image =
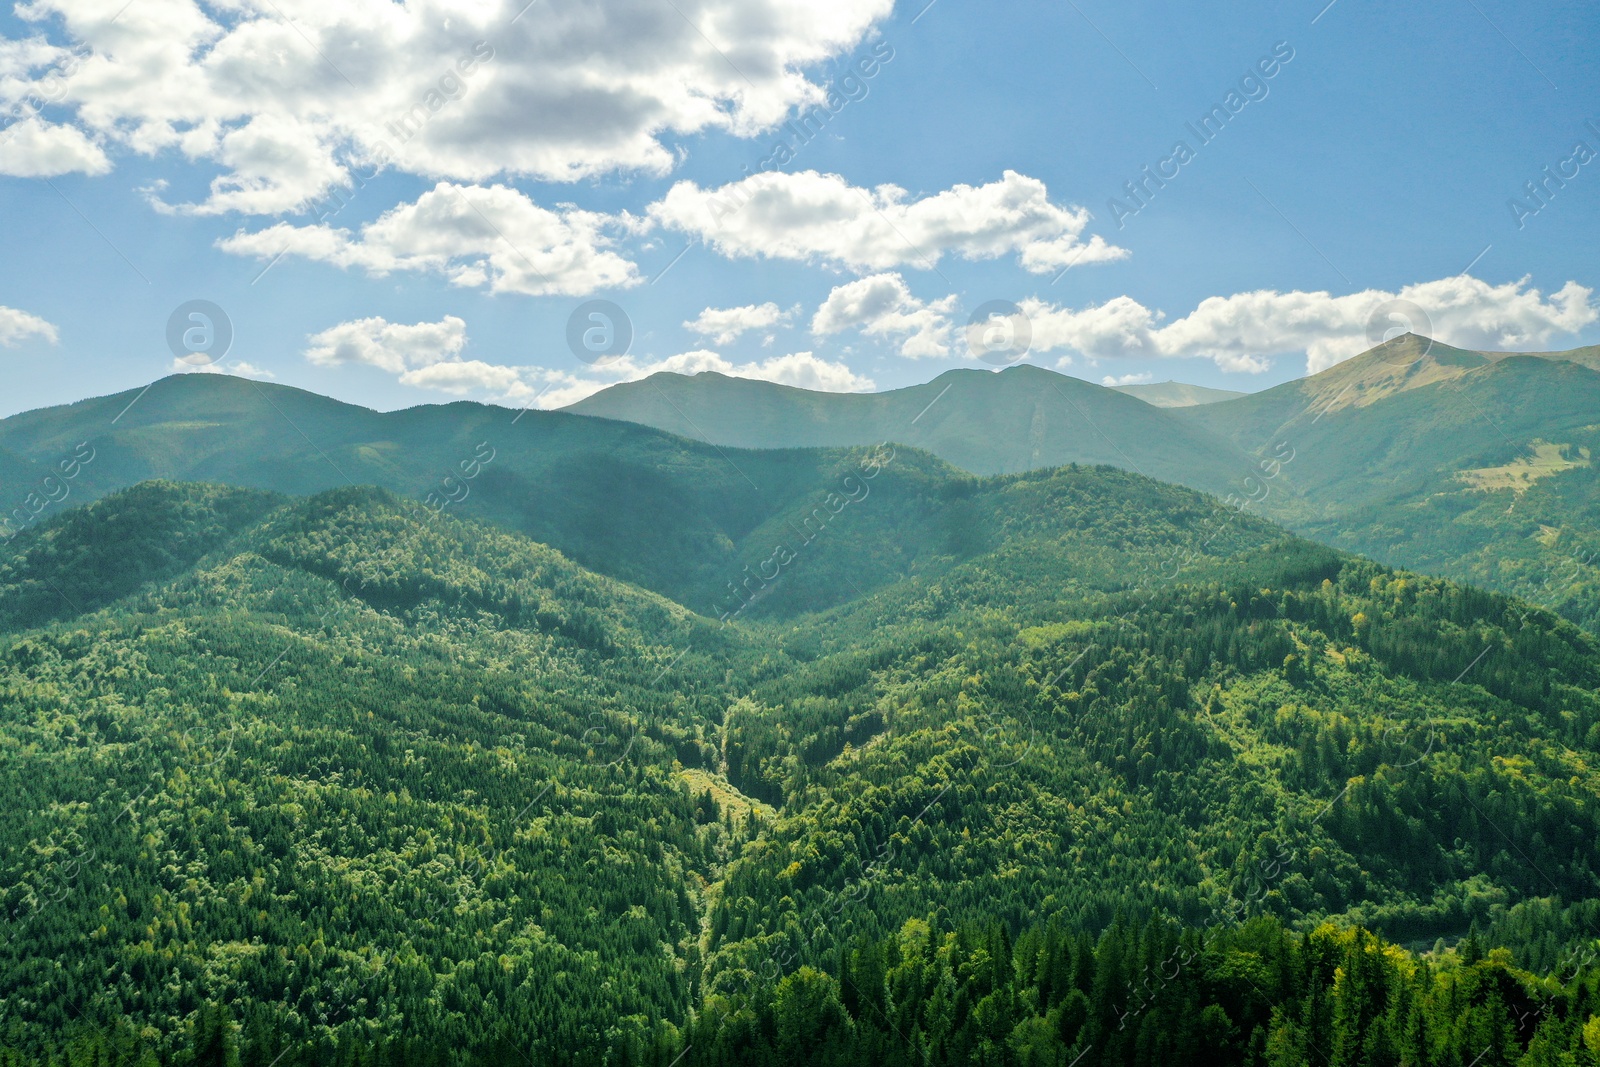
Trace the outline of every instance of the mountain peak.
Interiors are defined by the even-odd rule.
[[[1423,335],[1407,332],[1299,382],[1300,391],[1322,411],[1330,412],[1350,407],[1363,407],[1400,392],[1455,378],[1493,362],[1483,353],[1457,348]]]

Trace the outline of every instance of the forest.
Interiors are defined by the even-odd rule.
[[[883,473],[774,575],[731,623],[592,570],[529,538],[374,489],[345,487],[302,498],[210,485],[150,481],[48,519],[13,539],[0,563],[0,771],[12,814],[0,831],[0,1061],[9,1064],[675,1064],[891,1063],[1599,1064],[1600,663],[1592,637],[1555,615],[1511,598],[1381,566],[1295,538],[1226,502],[1100,466],[974,480],[916,457],[859,451],[832,466],[800,509],[822,507],[842,476]],[[873,583],[834,607],[824,588],[854,575]],[[774,557],[756,537],[728,581]]]

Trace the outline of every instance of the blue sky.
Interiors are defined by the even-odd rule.
[[[1600,71],[1592,6],[1449,0],[1412,9],[1369,2],[1164,5],[1133,2],[803,4],[789,0],[542,0],[501,4],[247,3],[215,7],[173,1],[44,0],[0,17],[0,101],[9,109],[0,138],[0,414],[141,385],[175,369],[167,321],[186,300],[212,300],[231,320],[235,340],[221,367],[383,408],[467,397],[549,405],[655,369],[716,369],[825,388],[892,388],[977,362],[964,327],[984,302],[1012,301],[1029,320],[1032,361],[1095,381],[1142,376],[1253,391],[1368,348],[1371,309],[1401,296],[1437,337],[1471,347],[1559,349],[1595,342],[1600,170],[1576,146],[1600,150]],[[634,328],[629,353],[595,365],[568,350],[568,318],[593,298],[616,303]],[[444,76],[447,95],[417,142],[384,161],[369,134],[423,101]],[[803,145],[785,124],[831,85],[837,91],[825,125]],[[1123,191],[1147,166],[1177,168],[1140,206]],[[1228,120],[1207,144],[1190,127],[1216,105]],[[325,221],[304,208],[333,188],[348,202]],[[1193,158],[1163,165],[1181,139]],[[771,161],[784,137],[794,158]],[[494,56],[469,62],[479,40]],[[1544,180],[1542,204],[1524,185]]]

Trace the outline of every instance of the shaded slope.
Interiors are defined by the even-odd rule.
[[[220,375],[193,375],[164,378],[147,389],[19,415],[0,422],[0,447],[13,449],[28,462],[51,464],[83,447],[94,457],[80,468],[64,504],[44,506],[34,521],[43,521],[60,509],[149,478],[199,480],[300,495],[342,485],[375,484],[416,499],[439,511],[488,519],[553,546],[592,568],[710,609],[709,591],[726,583],[738,548],[759,526],[829,487],[843,454],[790,450],[737,455],[644,427],[553,412],[521,412],[467,402],[380,413],[299,390]]]
[[[0,629],[20,629],[98,609],[148,585],[173,578],[259,520],[284,498],[264,492],[202,485],[150,481],[63,514],[48,523],[23,530],[9,546],[10,555],[0,561]]]

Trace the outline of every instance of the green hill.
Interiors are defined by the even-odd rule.
[[[809,546],[756,559],[748,606],[723,625],[506,530],[447,516],[381,490],[343,486],[297,501],[194,485],[146,484],[42,522],[13,541],[0,599],[0,770],[14,813],[0,834],[5,1062],[369,1064],[908,1062],[1067,1062],[1154,1064],[1179,1049],[1220,1062],[1292,1063],[1307,1041],[1350,1041],[1368,1015],[1426,1027],[1437,1063],[1472,1059],[1493,1036],[1497,1064],[1539,1047],[1585,1055],[1582,1023],[1600,1004],[1593,965],[1570,962],[1600,930],[1592,843],[1600,833],[1600,647],[1569,624],[1505,598],[1387,569],[1298,539],[1200,494],[1102,466],[973,479],[912,451],[856,452],[834,474],[874,488],[839,509]],[[1185,980],[1133,1016],[1139,1044],[1120,1044],[1141,953],[1158,962],[1181,937],[1198,955]],[[1489,961],[1471,939],[1426,964],[1392,947],[1315,927],[1330,918],[1411,942],[1479,936],[1511,950]],[[1426,965],[1471,978],[1488,1031],[1454,1029],[1449,986],[1416,975]],[[98,603],[48,604],[38,589],[66,585],[76,567],[114,576]],[[818,615],[794,612],[853,573],[884,578]],[[913,528],[927,528],[903,576],[881,557]],[[1524,1026],[1497,1022],[1536,995],[1563,1006]],[[1376,969],[1353,991],[1333,971],[1369,960]],[[137,535],[113,558],[98,524]]]
[[[1600,474],[1589,459],[1600,446],[1600,372],[1576,360],[1462,352],[1403,338],[1315,377],[1236,400],[1180,413],[1219,434],[1231,434],[1238,445],[1292,456],[1261,511],[1312,537],[1383,560],[1511,592],[1548,606],[1592,630],[1600,628],[1600,541],[1593,536],[1600,513]]]
[[[1408,334],[1314,376],[1248,395],[1159,410],[1126,402],[1117,392],[1027,365],[1000,372],[952,371],[925,385],[875,394],[827,394],[715,375],[660,375],[608,389],[568,410],[647,424],[726,445],[765,448],[867,442],[886,425],[908,425],[906,432],[886,436],[914,444],[965,470],[991,474],[1072,462],[1108,464],[1250,503],[1253,509],[1308,536],[1391,563],[1477,583],[1552,607],[1593,631],[1600,628],[1600,539],[1595,538],[1600,473],[1591,464],[1600,398],[1600,348],[1533,354],[1472,352]]]
[[[766,558],[774,522],[792,520],[797,527],[840,485],[864,450],[730,452],[643,427],[553,412],[519,411],[466,402],[380,413],[299,390],[224,375],[171,376],[140,390],[0,420],[0,449],[12,449],[27,472],[68,467],[73,475],[55,477],[53,494],[28,501],[28,483],[5,486],[18,510],[6,532],[14,535],[62,509],[148,479],[204,481],[298,496],[339,486],[378,485],[442,513],[483,518],[557,548],[594,570],[649,588],[712,614],[756,544]],[[908,478],[912,467],[943,464],[907,452],[880,485]],[[839,586],[830,604],[856,594]]]

